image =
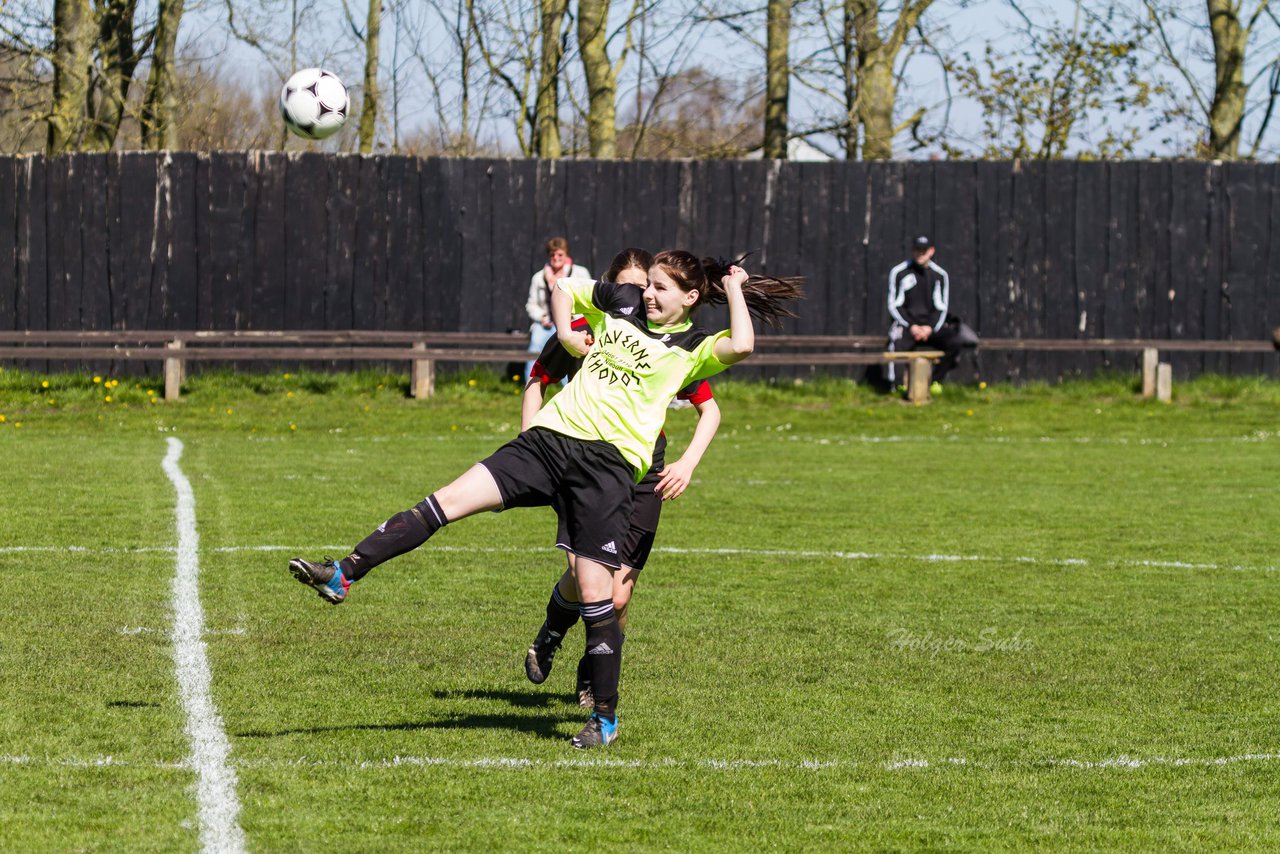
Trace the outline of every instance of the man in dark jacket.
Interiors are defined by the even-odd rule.
[[[921,349],[942,351],[945,355],[934,365],[932,378],[934,385],[940,384],[950,370],[955,367],[959,353],[964,347],[977,345],[976,336],[967,327],[948,315],[949,293],[949,279],[945,270],[932,261],[936,249],[930,237],[921,235],[914,238],[910,243],[911,259],[895,266],[889,274],[888,309],[893,321],[889,334],[888,351],[897,352]],[[891,362],[886,369],[891,384],[895,381],[895,365]]]

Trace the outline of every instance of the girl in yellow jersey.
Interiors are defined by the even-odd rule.
[[[753,314],[769,322],[792,314],[784,302],[801,297],[800,280],[748,275],[741,267],[672,249],[655,255],[646,288],[582,279],[559,279],[550,303],[560,343],[572,354],[586,357],[582,369],[533,419],[531,428],[416,505],[389,518],[339,561],[290,560],[291,573],[334,605],[343,602],[351,584],[379,564],[420,546],[444,525],[480,512],[558,503],[576,556],[575,577],[581,596],[594,705],[592,715],[572,743],[579,749],[607,745],[616,738],[621,635],[612,600],[613,572],[620,568],[619,553],[629,526],[633,488],[648,470],[669,403],[685,385],[714,375],[749,357],[754,347]],[[728,305],[730,328],[713,334],[693,325],[690,315],[705,303]],[[587,317],[590,332],[573,330],[570,320],[575,311]]]

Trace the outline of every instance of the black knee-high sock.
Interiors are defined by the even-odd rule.
[[[581,690],[583,686],[589,687],[591,683],[591,662],[589,657],[585,652],[580,658],[577,667],[577,678],[578,690]],[[621,642],[625,645],[625,633],[621,634]]]
[[[431,495],[410,509],[396,514],[381,525],[357,545],[351,554],[340,562],[344,575],[351,581],[359,580],[373,568],[386,561],[417,548],[448,522],[437,500]]]
[[[586,652],[589,662],[595,713],[611,719],[616,715],[621,658],[622,634],[615,615],[611,598],[597,602],[582,604],[581,611],[586,630]]]
[[[550,631],[562,636],[578,621],[580,614],[580,603],[566,601],[561,594],[558,585],[554,586],[546,608],[546,624]]]

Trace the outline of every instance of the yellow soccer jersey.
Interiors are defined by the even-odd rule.
[[[714,354],[714,341],[729,334],[727,329],[716,335],[686,323],[669,327],[651,327],[646,319],[642,288],[584,279],[560,279],[556,285],[574,298],[574,311],[582,313],[590,325],[594,342],[579,372],[537,415],[531,424],[579,439],[604,441],[614,445],[633,468],[638,482],[652,463],[654,445],[663,426],[670,401],[690,382],[712,376],[728,368]]]

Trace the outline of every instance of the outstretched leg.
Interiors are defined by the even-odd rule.
[[[351,553],[339,561],[326,560],[318,563],[296,558],[290,561],[290,571],[301,582],[314,588],[323,599],[335,605],[344,601],[350,586],[379,564],[417,548],[447,523],[487,510],[500,509],[503,505],[495,479],[483,465],[477,464],[451,483],[412,507],[393,516],[362,540]]]

